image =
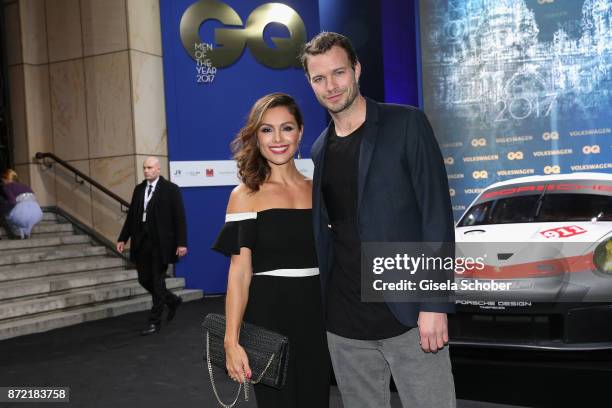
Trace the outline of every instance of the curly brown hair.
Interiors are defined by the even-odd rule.
[[[269,109],[282,106],[286,108],[293,116],[299,128],[303,128],[303,121],[302,114],[296,102],[290,95],[282,93],[273,93],[264,96],[255,102],[249,113],[246,124],[237,134],[231,144],[231,148],[233,156],[237,163],[239,179],[253,192],[258,191],[261,185],[266,181],[270,174],[271,170],[270,165],[260,151],[257,142],[257,132],[261,124],[263,116]]]

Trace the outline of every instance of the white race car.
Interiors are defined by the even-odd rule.
[[[459,289],[456,293],[457,314],[451,318],[451,340],[455,344],[519,348],[561,349],[612,349],[612,174],[598,173],[575,173],[547,176],[531,176],[496,183],[483,190],[460,219],[456,227],[457,256],[478,261],[454,274]]]

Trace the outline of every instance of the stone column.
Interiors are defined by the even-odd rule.
[[[158,0],[15,0],[7,4],[6,14],[9,46],[9,63],[16,167],[23,179],[31,184],[43,205],[56,205],[67,211],[111,240],[115,240],[125,216],[116,202],[87,184],[79,184],[71,174],[58,165],[46,170],[32,158],[37,151],[50,151],[128,201],[135,185],[142,180],[142,162],[147,155],[158,155],[162,161],[162,174],[168,175],[167,144],[163,84],[161,35]]]

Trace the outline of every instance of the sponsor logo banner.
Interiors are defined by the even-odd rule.
[[[240,183],[237,173],[237,169],[235,161],[231,160],[218,160],[214,161],[170,161],[170,180],[181,187],[200,187],[223,186],[232,186]],[[298,170],[308,178],[313,178],[314,165],[311,159],[295,160]]]

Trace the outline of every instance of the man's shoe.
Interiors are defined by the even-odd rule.
[[[150,323],[141,331],[141,335],[144,336],[154,334],[160,331],[160,324]]]
[[[168,306],[168,311],[166,320],[169,322],[173,320],[176,314],[177,308],[181,305],[183,301],[181,297],[178,297],[176,301],[172,304]]]

